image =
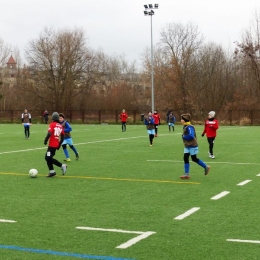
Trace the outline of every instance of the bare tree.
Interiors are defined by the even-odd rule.
[[[27,90],[43,102],[45,103],[45,107],[48,105],[51,109],[64,111],[72,108],[77,103],[77,98],[91,86],[90,81],[93,65],[94,53],[86,45],[84,34],[82,30],[76,29],[72,31],[68,30],[60,30],[56,31],[52,29],[45,28],[38,39],[31,41],[26,51],[26,58],[29,64],[28,70],[31,77],[27,84]]]
[[[199,66],[196,56],[203,41],[198,29],[199,28],[191,23],[184,25],[176,23],[172,23],[167,25],[161,32],[161,38],[158,52],[160,52],[160,63],[155,70],[155,75],[163,75],[164,79],[163,88],[166,93],[168,93],[169,101],[174,103],[175,109],[182,111],[186,111],[191,110],[194,106],[194,99],[192,90],[193,80],[197,70],[198,64]]]
[[[237,42],[237,47],[234,54],[236,63],[239,67],[239,71],[243,78],[243,87],[237,90],[237,98],[240,99],[240,104],[244,102],[247,107],[250,106],[255,108],[255,104],[258,104],[260,100],[260,15],[255,11],[255,16],[251,26],[244,31],[241,43]]]

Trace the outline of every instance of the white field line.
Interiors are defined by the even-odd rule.
[[[253,180],[246,180],[242,182],[237,184],[237,186],[242,186],[252,181]]]
[[[0,222],[9,223],[16,223],[18,221],[10,220],[0,219]]]
[[[124,243],[116,247],[117,248],[121,249],[125,249],[148,237],[149,236],[155,234],[156,232],[149,231],[145,232],[139,231],[131,231],[116,229],[105,229],[101,228],[85,227],[76,227],[76,229],[87,230],[100,231],[109,232],[126,233],[134,234],[138,234],[140,236],[134,237],[136,238],[131,239]]]
[[[189,216],[200,209],[200,207],[195,207],[191,209],[180,215],[174,218],[177,220],[181,220]]]
[[[141,138],[148,137],[146,136],[136,136],[138,137],[132,137],[122,138],[114,139],[104,140],[89,142],[81,143],[77,143],[74,145],[80,145],[93,144],[98,143],[109,142],[125,140]],[[5,152],[1,152],[0,155],[3,154],[17,153],[21,152],[25,152],[37,150],[47,149],[47,146],[46,146],[39,148],[27,149],[23,150],[9,151]]]
[[[247,240],[233,239],[228,239],[225,241],[234,242],[238,242],[247,243],[251,243],[260,244],[260,241],[256,240]]]
[[[226,162],[221,162],[211,161],[207,163],[214,164],[227,164],[242,165],[260,165],[260,163],[242,163]],[[166,162],[179,163],[183,163],[183,161],[177,160],[148,160],[146,161],[153,162]],[[260,177],[260,174],[259,175]]]
[[[116,247],[117,248],[121,249],[125,249],[135,244],[141,240],[146,238],[151,235],[155,234],[157,232],[153,232],[149,231],[148,232],[144,232],[144,233],[132,239],[131,239],[124,243]]]
[[[260,176],[260,173],[256,175],[256,176]]]
[[[217,200],[225,196],[231,192],[228,191],[224,191],[220,193],[221,194],[215,195],[215,196],[210,199],[212,200]]]

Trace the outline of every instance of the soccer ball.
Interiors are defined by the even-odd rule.
[[[33,178],[37,177],[38,171],[35,169],[30,169],[29,174],[29,176]]]

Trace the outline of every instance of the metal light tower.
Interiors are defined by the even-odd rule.
[[[152,25],[152,16],[155,14],[153,9],[158,9],[158,4],[155,4],[154,6],[151,4],[147,4],[149,5],[144,5],[145,9],[144,14],[146,16],[150,16],[151,18],[151,92],[152,98],[151,96],[152,110],[152,114],[154,111],[154,73],[153,56],[153,42]]]

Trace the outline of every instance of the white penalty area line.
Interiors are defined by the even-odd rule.
[[[189,216],[194,213],[200,209],[200,207],[196,207],[192,208],[184,213],[174,218],[177,220],[181,220]]]
[[[231,242],[236,242],[245,243],[249,243],[260,244],[260,241],[256,240],[247,240],[233,239],[226,239],[226,241]]]
[[[226,162],[222,162],[210,161],[210,164],[227,164],[242,165],[260,165],[260,163],[242,163]],[[168,162],[179,163],[183,163],[183,161],[175,160],[148,160],[146,161],[153,162]],[[259,175],[260,177],[260,174]]]
[[[140,236],[134,237],[136,238],[131,239],[124,243],[116,247],[117,248],[121,249],[125,249],[135,244],[141,240],[142,240],[156,233],[156,232],[149,231],[145,232],[139,231],[131,231],[116,229],[105,229],[101,228],[85,227],[76,227],[76,229],[87,230],[99,231],[108,232],[126,233],[134,234],[138,234]]]
[[[17,221],[12,220],[0,219],[0,222],[9,223],[16,223]]]

